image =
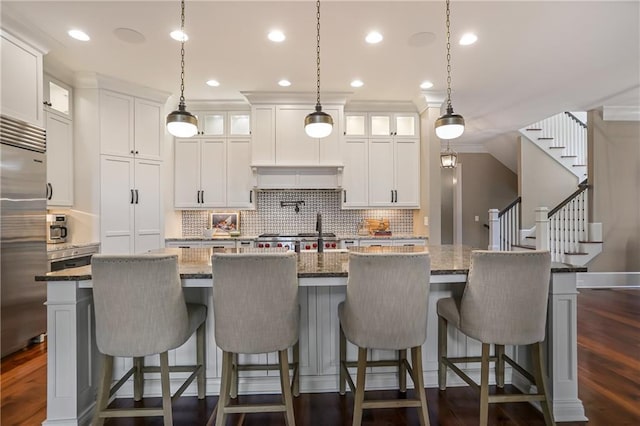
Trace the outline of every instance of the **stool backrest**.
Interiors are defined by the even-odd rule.
[[[212,257],[213,299],[216,344],[224,351],[238,353],[262,353],[283,350],[293,345],[298,340],[299,326],[298,283],[297,272],[297,254],[292,253],[214,253]]]
[[[460,308],[460,319],[461,331],[467,335],[485,343],[510,344],[530,344],[544,341],[550,272],[550,255],[548,251],[518,251],[506,252],[477,250],[472,252],[470,269]]]
[[[430,282],[430,258],[428,252],[410,253],[363,253],[349,252],[349,276],[343,313],[352,333],[349,340],[361,347],[383,349],[404,349],[421,345],[426,341],[427,307]]]
[[[180,280],[176,255],[142,254],[144,255],[93,255],[92,260],[92,277],[96,324],[96,338],[98,349],[105,354],[115,356],[141,356],[160,353],[176,347],[183,343],[183,337],[188,328],[188,315]]]

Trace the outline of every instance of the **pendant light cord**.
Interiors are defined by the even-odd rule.
[[[319,110],[321,108],[320,99],[320,0],[317,0],[316,4],[317,10],[317,47],[316,51],[317,55],[317,99],[316,110]]]
[[[451,57],[450,50],[450,0],[446,0],[446,30],[447,32],[446,37],[447,43],[446,41],[447,57],[446,55],[447,62],[447,111],[452,114],[453,108],[452,110],[451,96],[451,68],[450,61]]]
[[[185,106],[184,89],[184,77],[185,61],[184,59],[185,55],[185,51],[184,47],[185,41],[184,25],[185,17],[185,1],[183,0],[181,2],[181,64],[181,72],[180,76],[181,80],[180,89],[181,93],[179,103],[180,106]]]

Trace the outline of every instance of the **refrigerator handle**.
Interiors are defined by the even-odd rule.
[[[47,183],[47,200],[51,200],[52,199],[53,191],[51,183]]]

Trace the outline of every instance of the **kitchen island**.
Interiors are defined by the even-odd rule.
[[[48,354],[47,425],[76,425],[89,423],[95,402],[98,371],[98,354],[94,337],[91,267],[86,266],[38,276],[36,280],[47,282],[48,339]],[[345,250],[321,253],[304,252],[299,255],[298,268],[301,313],[300,336],[300,392],[336,392],[338,384],[338,344],[339,328],[337,306],[345,297],[348,268],[348,254]],[[576,272],[584,272],[586,268],[553,263],[549,299],[547,345],[547,368],[555,421],[585,421],[584,410],[577,394],[577,376]],[[419,247],[374,247],[356,249],[360,251],[429,251],[431,258],[431,276],[427,340],[423,347],[424,380],[427,387],[437,387],[437,319],[435,305],[439,298],[462,294],[466,280],[471,250],[468,246],[445,246]],[[207,321],[207,348],[206,387],[208,396],[219,392],[221,366],[221,352],[215,344],[211,289],[213,285],[210,257],[213,251],[236,251],[232,249],[193,248],[189,249],[161,249],[156,252],[177,254],[186,300],[206,304],[210,309]],[[280,384],[277,371],[261,372],[252,371],[239,378],[239,393],[278,393]],[[480,351],[480,343],[449,328],[449,351],[452,356],[478,355]],[[396,370],[390,368],[367,376],[367,389],[393,388],[397,386]],[[188,363],[195,359],[195,339],[191,338],[184,346],[170,352],[170,363]],[[274,363],[277,358],[275,353],[239,356],[240,362]],[[145,396],[160,395],[159,379],[152,376],[145,383]],[[506,378],[525,392],[529,385],[516,371],[507,371]],[[118,359],[114,367],[118,374],[131,367],[131,359]],[[465,370],[473,379],[479,380],[479,365],[471,363]],[[392,351],[373,351],[372,359],[396,356]],[[122,387],[118,395],[127,396],[133,395],[130,383]],[[524,350],[509,351],[516,360],[525,361]],[[347,355],[351,360],[356,358],[357,348],[349,344]],[[452,386],[465,384],[451,374],[447,383]],[[149,357],[146,364],[157,365],[157,357]],[[185,393],[196,395],[194,386]],[[237,249],[256,252],[261,249]],[[260,285],[260,278],[256,276],[256,285]]]

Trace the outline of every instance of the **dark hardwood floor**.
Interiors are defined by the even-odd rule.
[[[578,335],[579,396],[583,401],[589,421],[588,425],[618,426],[629,425],[640,425],[640,290],[581,290],[578,299]],[[46,418],[46,344],[40,344],[10,356],[2,360],[0,380],[1,391],[0,424],[4,426],[23,425],[38,425]],[[442,392],[432,388],[427,389],[430,421],[432,425],[464,426],[477,424],[478,408],[478,397],[469,387],[456,387]],[[336,393],[323,394],[303,394],[294,401],[297,424],[307,426],[333,426],[350,424],[353,405],[352,395],[341,397]],[[490,409],[490,425],[544,425],[543,419],[537,410],[526,403],[501,405]],[[205,425],[215,406],[217,397],[208,397],[202,402],[193,397],[183,397],[174,406],[174,424],[179,425]],[[418,425],[415,409],[365,410],[363,425]],[[246,415],[243,423],[248,426],[283,425],[284,421],[281,414]],[[107,421],[106,425],[162,425],[161,418],[149,419],[123,419]],[[271,401],[278,396],[240,396],[241,401]],[[396,395],[395,391],[370,392],[367,396],[383,398]],[[160,398],[150,398],[145,405],[160,405]],[[242,420],[237,415],[227,424],[237,424]],[[126,406],[132,402],[118,399],[117,405]],[[586,425],[578,422],[562,424],[569,426]]]

